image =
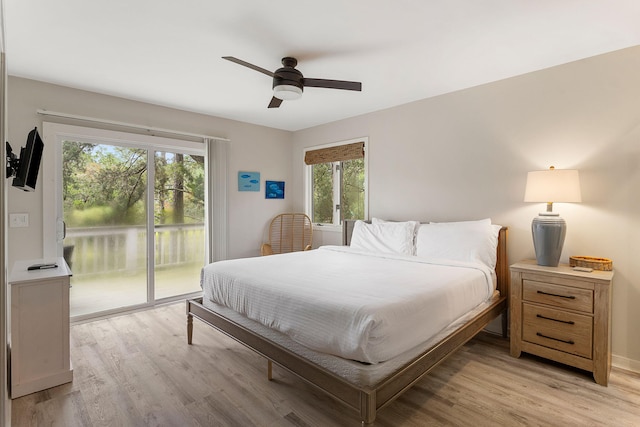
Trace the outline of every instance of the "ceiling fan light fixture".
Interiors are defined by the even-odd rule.
[[[293,85],[281,84],[283,85],[278,85],[273,88],[273,96],[282,100],[295,100],[301,97],[303,92],[301,88]]]

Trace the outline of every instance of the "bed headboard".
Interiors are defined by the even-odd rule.
[[[507,297],[509,296],[510,275],[507,254],[507,239],[508,227],[503,226],[500,231],[498,236],[497,257],[496,267],[495,270],[497,278],[497,288],[501,295]],[[343,220],[343,245],[349,245],[356,220]]]
[[[343,245],[345,246],[349,246],[350,244],[351,238],[356,220],[344,220],[343,223]],[[369,223],[371,221],[365,221]]]

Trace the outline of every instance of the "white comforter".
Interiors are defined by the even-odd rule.
[[[201,280],[205,305],[210,301],[226,306],[252,319],[286,334],[296,341],[314,350],[368,363],[378,363],[389,359],[425,341],[462,315],[490,297],[495,287],[491,270],[483,265],[396,255],[363,253],[343,246],[325,246],[316,250],[264,257],[240,259],[217,262],[203,268]]]

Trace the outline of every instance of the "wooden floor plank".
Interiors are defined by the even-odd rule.
[[[12,400],[12,426],[31,427],[50,425],[87,427],[110,426],[292,426],[303,427],[328,426],[360,426],[358,414],[274,365],[274,381],[266,380],[266,360],[236,342],[198,321],[194,325],[194,345],[187,345],[184,302],[97,321],[73,325],[71,329],[71,354],[74,371],[74,382]],[[472,340],[399,398],[379,412],[374,426],[425,426],[563,425],[640,426],[640,375],[613,368],[608,388],[596,385],[591,374],[525,354],[520,359],[510,358],[508,340],[484,333]]]

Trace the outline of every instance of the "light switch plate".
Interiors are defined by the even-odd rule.
[[[9,217],[10,222],[9,226],[12,228],[21,228],[28,227],[29,225],[29,214],[27,213],[17,213],[15,214],[10,214]]]

